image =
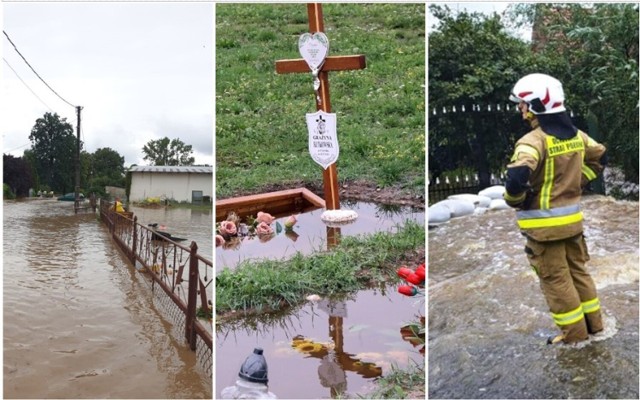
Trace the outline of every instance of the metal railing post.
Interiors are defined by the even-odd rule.
[[[133,230],[132,235],[133,233],[132,242],[131,257],[131,261],[135,267],[136,258],[137,240],[137,216],[134,216],[133,221]]]
[[[195,326],[197,297],[198,281],[198,270],[197,245],[195,241],[192,241],[190,248],[189,277],[188,280],[188,298],[187,307],[185,315],[185,336],[190,346],[191,350],[196,350],[196,337]]]

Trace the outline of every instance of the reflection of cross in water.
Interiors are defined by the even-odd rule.
[[[373,363],[365,363],[355,358],[350,354],[344,351],[343,319],[346,317],[346,303],[342,302],[333,302],[326,300],[322,300],[318,307],[329,314],[329,334],[334,344],[334,348],[332,351],[324,345],[317,349],[314,347],[312,351],[306,353],[312,357],[322,360],[318,370],[320,381],[324,387],[329,387],[331,398],[336,398],[347,390],[347,384],[346,371],[350,371],[355,372],[365,378],[374,378],[382,375],[382,369]]]

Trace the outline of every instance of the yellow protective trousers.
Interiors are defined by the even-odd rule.
[[[565,343],[571,343],[587,339],[589,333],[595,333],[601,331],[603,327],[599,301],[593,280],[584,267],[589,258],[587,248],[583,235],[579,235],[560,240],[541,242],[528,238],[525,250],[530,263],[536,272],[540,280],[540,285],[555,323],[562,331]]]

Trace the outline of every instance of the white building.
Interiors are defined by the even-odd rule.
[[[201,202],[204,197],[212,198],[213,178],[213,168],[197,166],[133,166],[128,171],[131,175],[131,183],[129,201],[136,202],[143,201],[148,198],[156,198],[167,199],[179,202]]]

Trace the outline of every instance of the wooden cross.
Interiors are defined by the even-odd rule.
[[[349,56],[328,56],[325,61],[319,72],[318,77],[320,81],[320,87],[319,92],[320,102],[316,102],[317,111],[321,110],[330,114],[331,110],[329,91],[328,72],[333,71],[356,70],[366,68],[365,55],[351,55]],[[326,205],[326,209],[331,210],[340,209],[336,163],[332,163],[328,168],[323,171],[324,195]],[[312,72],[304,59],[293,59],[291,60],[280,60],[276,61],[276,72],[279,74],[294,73],[307,73]],[[324,27],[322,9],[322,5],[317,3],[309,3],[307,8],[309,23],[309,33],[324,32]]]

